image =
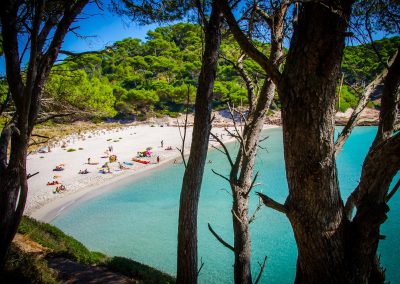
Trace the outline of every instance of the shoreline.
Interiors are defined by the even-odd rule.
[[[155,147],[154,155],[151,159],[153,161],[156,155],[162,157],[160,163],[142,164],[136,163],[128,170],[117,171],[110,174],[100,175],[92,171],[88,177],[77,176],[78,169],[76,165],[83,166],[75,159],[82,159],[82,155],[73,157],[68,151],[63,151],[60,146],[55,148],[48,155],[52,154],[60,156],[58,159],[66,160],[65,165],[75,164],[75,172],[69,172],[66,184],[68,190],[59,194],[54,194],[48,189],[54,189],[45,185],[46,178],[52,177],[53,172],[45,172],[47,175],[29,186],[28,198],[24,214],[44,222],[50,222],[67,210],[87,200],[94,198],[107,192],[113,188],[119,183],[130,182],[154,171],[171,165],[174,160],[181,159],[180,153],[175,147],[180,147],[181,139],[177,127],[170,126],[162,127],[153,127],[146,125],[136,125],[134,126],[126,126],[121,130],[117,130],[117,136],[121,136],[120,142],[125,139],[124,143],[129,145],[135,142],[140,145],[154,145],[160,142],[160,137],[164,137],[167,132],[169,135],[165,147],[170,146],[174,149],[170,151],[165,151],[165,148]],[[111,130],[106,132],[103,130],[96,141],[82,141],[80,142],[90,147],[91,153],[95,152],[99,153],[105,144],[103,140],[111,135],[115,135],[115,131]],[[31,172],[36,172],[35,166],[41,166],[47,165],[47,171],[50,166],[37,159],[40,153],[34,153],[30,158],[32,166],[27,168]],[[213,133],[226,137],[222,142],[227,143],[235,142],[235,138],[228,137],[224,129],[215,127]],[[186,139],[185,156],[189,156],[192,130],[192,127],[188,127],[188,131]],[[125,149],[115,153],[118,157],[122,157],[121,161],[132,156],[135,150],[128,151]],[[146,133],[146,138],[136,139],[131,138],[132,132],[133,131]],[[264,129],[278,128],[281,126],[273,125],[264,125]],[[218,146],[218,142],[210,141],[209,149],[214,145]],[[112,144],[115,148],[123,145],[118,144]],[[73,141],[72,145],[77,146]]]

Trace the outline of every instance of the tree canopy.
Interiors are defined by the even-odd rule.
[[[77,57],[69,57],[62,63],[53,67],[51,75],[46,87],[46,95],[53,97],[75,106],[85,111],[90,111],[97,116],[112,117],[118,113],[127,114],[145,115],[151,111],[157,114],[174,115],[179,111],[183,111],[186,100],[188,86],[190,93],[190,104],[194,104],[195,90],[201,65],[202,39],[202,31],[200,26],[188,23],[180,23],[170,26],[157,28],[147,33],[147,41],[129,38],[118,41],[98,53],[88,54]],[[246,105],[248,101],[245,83],[230,61],[236,60],[241,52],[236,42],[230,37],[225,37],[222,42],[220,59],[217,77],[214,89],[215,100],[214,107],[222,106],[227,102],[237,105],[241,104]],[[383,69],[383,65],[378,59],[370,45],[348,46],[345,51],[342,69],[345,75],[345,85],[368,83]],[[376,46],[382,54],[382,58],[386,60],[394,53],[400,37],[389,38],[374,42]],[[348,107],[355,107],[358,100],[350,87],[344,86],[341,91],[341,110],[345,111]],[[261,68],[252,60],[247,58],[243,61],[246,69],[262,82],[263,74]],[[269,46],[259,43],[259,48],[268,50]],[[274,105],[280,105],[277,100]]]

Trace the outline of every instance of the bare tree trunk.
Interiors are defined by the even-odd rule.
[[[250,192],[253,188],[256,177],[252,178],[254,173],[254,166],[261,133],[265,120],[268,111],[276,90],[275,85],[270,79],[266,78],[259,95],[256,105],[250,108],[248,122],[245,126],[243,132],[243,144],[238,153],[235,165],[231,170],[230,176],[233,201],[232,209],[234,234],[235,262],[234,269],[235,283],[252,283],[250,259],[251,249],[251,240],[249,226],[251,221],[248,216],[249,200],[249,196]],[[282,46],[284,35],[284,21],[287,9],[287,5],[282,5],[267,22],[270,27],[272,36],[270,60],[274,63],[275,67],[279,68],[279,61],[283,53]],[[240,172],[238,177],[238,172],[240,166]],[[263,269],[261,266],[260,274]]]
[[[201,71],[199,78],[199,85],[197,91],[195,107],[195,116],[192,141],[189,159],[187,165],[184,175],[180,200],[178,233],[177,264],[177,283],[197,283],[198,269],[197,265],[198,261],[197,248],[197,215],[199,198],[208,146],[209,138],[211,127],[211,110],[213,88],[216,75],[218,56],[218,52],[221,41],[221,29],[222,16],[217,0],[213,0],[210,19],[205,30],[205,47]]]
[[[297,245],[301,279],[297,278],[295,283],[350,283],[345,244],[346,223],[343,212],[343,203],[339,192],[334,152],[334,120],[336,87],[344,45],[344,37],[351,9],[350,1],[338,1],[337,7],[325,7],[317,3],[304,3],[299,15],[298,24],[295,28],[282,80],[282,113],[284,152],[289,193],[285,205],[288,217],[292,225]],[[336,13],[331,10],[337,10],[341,13]]]

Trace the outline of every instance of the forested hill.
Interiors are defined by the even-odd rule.
[[[51,75],[45,89],[44,107],[53,111],[68,105],[85,112],[90,116],[113,117],[117,115],[128,117],[132,114],[142,117],[153,115],[175,115],[183,110],[188,94],[192,105],[194,101],[197,80],[201,65],[201,51],[203,45],[200,26],[181,23],[172,26],[159,28],[149,32],[146,42],[130,38],[119,41],[102,51],[77,57],[70,56],[62,63],[53,67]],[[222,44],[220,61],[214,91],[216,99],[215,107],[223,107],[225,102],[245,105],[247,101],[247,92],[243,81],[229,61],[234,61],[240,56],[240,51],[236,43],[231,39],[225,39]],[[370,82],[383,67],[370,45],[346,47],[342,68],[345,75],[345,82],[349,84],[360,84]],[[395,51],[400,42],[400,36],[375,42],[376,48],[382,53],[382,59],[386,61]],[[357,104],[357,99],[351,92],[349,87],[342,87],[341,111]],[[261,81],[263,71],[252,61],[248,59],[243,63],[255,79]],[[268,45],[259,44],[259,48],[268,50]],[[275,100],[274,107],[279,107],[279,101]]]

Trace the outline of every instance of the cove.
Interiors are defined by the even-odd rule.
[[[179,198],[184,166],[174,164],[152,171],[139,178],[128,178],[109,187],[105,193],[75,205],[51,222],[79,240],[92,250],[100,251],[107,254],[127,257],[155,267],[170,274],[175,274],[176,265],[177,226]],[[219,151],[211,150],[206,160],[213,160],[206,167],[203,181],[198,218],[198,238],[199,256],[204,264],[199,280],[200,283],[233,283],[233,254],[219,243],[208,230],[207,223],[212,224],[214,230],[228,242],[233,243],[231,216],[230,209],[232,201],[229,193],[229,185],[219,177],[212,173],[212,169],[224,174],[228,173],[228,161]],[[290,225],[286,217],[263,206],[251,226],[252,248],[252,267],[253,279],[257,276],[259,269],[257,262],[268,256],[267,265],[260,283],[293,283],[297,255],[295,243]],[[282,129],[271,129],[263,132],[263,136],[270,137],[261,144],[266,150],[259,150],[255,169],[260,172],[259,179],[260,185],[255,190],[264,192],[283,203],[287,195],[287,186],[283,158]],[[344,201],[356,186],[360,176],[362,163],[376,132],[376,127],[356,127],[337,160],[341,193]],[[400,211],[400,199],[397,193],[390,202],[389,218],[382,227],[382,233],[387,238],[380,242],[381,263],[387,269],[386,280],[395,283],[400,282],[400,270],[397,268],[400,256],[400,222],[398,218]],[[252,213],[258,203],[258,199],[253,192],[250,203]],[[234,154],[237,146],[233,143],[228,146]]]

